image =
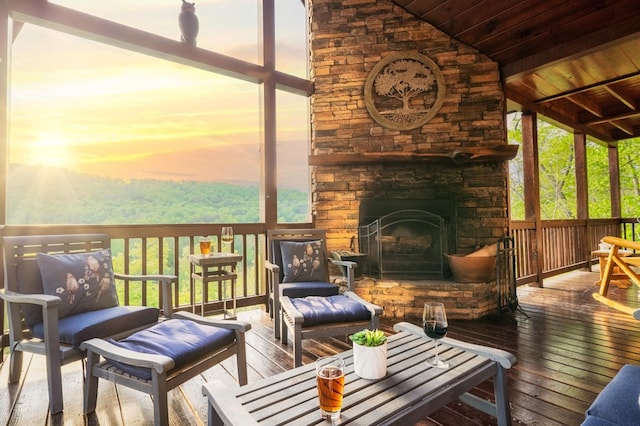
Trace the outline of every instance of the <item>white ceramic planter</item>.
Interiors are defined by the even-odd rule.
[[[379,346],[372,347],[360,345],[354,342],[353,345],[354,367],[354,371],[357,376],[366,379],[378,379],[382,378],[386,375],[387,357],[387,342]]]

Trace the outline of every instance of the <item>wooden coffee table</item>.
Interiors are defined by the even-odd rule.
[[[442,339],[439,351],[441,358],[450,363],[450,369],[435,369],[425,362],[434,355],[434,344],[424,334],[421,328],[408,323],[400,323],[393,327],[398,333],[388,337],[388,362],[387,375],[381,380],[367,380],[357,377],[353,371],[352,350],[338,354],[346,360],[345,392],[340,420],[336,424],[347,423],[355,425],[411,424],[422,419],[448,403],[457,399],[497,418],[499,425],[511,425],[505,370],[516,364],[516,358],[508,352],[478,345],[469,344],[448,338]],[[313,363],[246,385],[234,392],[221,382],[215,381],[203,386],[203,393],[209,398],[209,425],[223,425],[289,424],[304,425],[322,423],[319,409],[314,364]],[[492,378],[494,383],[495,404],[467,393],[481,383]]]

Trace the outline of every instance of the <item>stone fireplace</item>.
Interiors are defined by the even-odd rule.
[[[448,200],[365,200],[360,203],[358,237],[360,251],[368,256],[364,274],[379,279],[391,278],[415,280],[420,279],[444,279],[448,273],[444,253],[455,253],[455,237],[456,225],[454,203]]]
[[[354,237],[361,246],[360,227],[384,215],[363,219],[361,211],[398,202],[400,210],[417,208],[402,206],[418,203],[426,211],[446,220],[447,233],[438,240],[431,235],[433,244],[451,252],[468,253],[476,247],[494,243],[508,233],[508,159],[515,155],[507,141],[505,122],[505,102],[497,64],[478,52],[408,14],[392,2],[384,0],[360,0],[356,2],[333,0],[310,0],[310,17],[311,73],[315,87],[311,101],[312,147],[309,163],[312,167],[313,210],[315,226],[327,230],[329,250],[346,250]],[[442,105],[429,121],[417,128],[401,130],[386,127],[372,118],[365,104],[364,88],[370,72],[385,56],[397,52],[417,52],[430,58],[440,69],[445,87]],[[406,277],[372,273],[358,282],[356,290],[361,297],[383,306],[385,316],[412,319],[420,317],[424,300],[437,297],[444,301],[452,318],[475,318],[495,311],[495,283],[461,284],[442,277],[440,268],[447,266],[434,264],[433,273]],[[447,200],[446,212],[429,210],[433,206],[439,206],[441,200]],[[455,221],[455,231],[450,228]]]

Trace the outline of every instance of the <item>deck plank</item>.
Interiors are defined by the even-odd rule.
[[[449,337],[506,350],[518,356],[518,363],[507,372],[512,417],[515,425],[556,425],[581,424],[586,408],[623,365],[629,363],[640,365],[640,322],[594,300],[591,294],[598,289],[593,284],[598,278],[597,272],[576,271],[545,281],[545,288],[518,287],[518,295],[522,311],[495,315],[472,321],[450,320]],[[82,368],[80,362],[63,367],[65,412],[47,420],[48,395],[42,357],[27,354],[21,384],[7,386],[8,356],[0,367],[0,424],[67,425],[99,424],[120,425],[152,425],[153,408],[150,396],[104,381],[100,382],[97,412],[85,420],[82,414]],[[293,365],[291,343],[286,346],[273,338],[273,323],[266,312],[260,308],[239,313],[239,318],[251,322],[252,327],[247,336],[248,383],[291,369]],[[213,380],[221,380],[233,388],[237,387],[235,358],[230,358],[169,393],[170,424],[206,425],[206,401],[201,392],[201,384]],[[417,424],[421,426],[490,426],[496,424],[495,419],[455,400]],[[336,353],[351,348],[346,336],[303,341],[303,362],[309,363],[319,356]],[[639,304],[636,288],[622,289],[613,286],[608,296],[632,306]],[[474,394],[487,399],[493,398],[493,384],[488,381],[473,389]],[[382,321],[381,328],[391,335],[395,321],[387,318]]]

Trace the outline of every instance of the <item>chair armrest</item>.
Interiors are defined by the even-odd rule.
[[[44,308],[48,308],[61,305],[61,300],[59,297],[45,294],[24,294],[5,289],[0,289],[0,299],[4,299],[7,303],[30,304],[41,305]]]
[[[439,340],[444,344],[483,356],[501,364],[502,367],[507,369],[513,367],[517,362],[517,358],[512,354],[506,351],[486,346],[478,345],[465,342],[446,337]],[[401,322],[393,326],[394,330],[399,332],[404,331],[414,334],[426,339],[430,339],[425,334],[422,328],[406,322]]]
[[[273,273],[279,273],[280,269],[279,265],[273,263],[266,259],[265,264],[266,269]]]
[[[345,291],[344,296],[357,301],[366,306],[369,311],[375,316],[381,316],[383,312],[383,307],[379,306],[366,301],[360,297],[354,292],[350,291]]]
[[[178,284],[178,277],[174,275],[142,275],[128,274],[114,273],[114,278],[117,279],[129,281],[157,281],[161,288],[161,292],[163,299],[163,315],[168,318],[172,317],[173,311],[172,288],[171,287],[172,283]]]
[[[173,360],[166,356],[155,354],[151,354],[134,351],[117,346],[103,339],[94,338],[81,343],[80,348],[85,351],[89,350],[107,359],[138,367],[154,368],[159,373],[171,370],[175,364]]]
[[[291,319],[295,323],[304,323],[304,317],[295,307],[288,296],[280,296],[280,304],[282,311],[286,313]]]
[[[344,260],[339,260],[331,258],[328,258],[329,261],[337,266],[343,266],[352,269],[357,268],[358,264],[356,262]]]
[[[189,312],[181,311],[173,314],[171,318],[190,320],[200,324],[235,330],[244,333],[251,329],[251,324],[248,322],[236,320],[206,318]]]
[[[157,281],[163,283],[169,283],[178,279],[178,277],[174,275],[146,275],[128,274],[114,273],[114,277],[117,279],[132,281]]]
[[[337,266],[344,267],[344,271],[346,272],[345,276],[347,283],[347,290],[352,291],[354,290],[355,273],[354,272],[355,268],[358,266],[356,262],[343,260],[339,260],[328,258],[329,262]]]

